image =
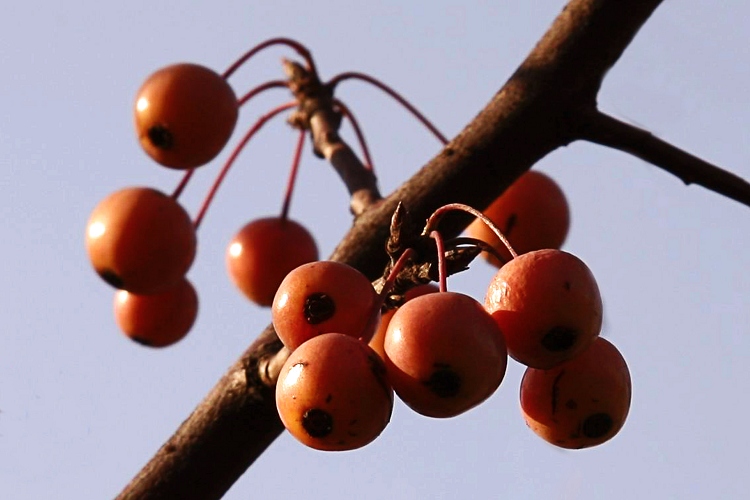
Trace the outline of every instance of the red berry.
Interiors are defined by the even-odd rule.
[[[631,399],[631,380],[626,362],[615,346],[603,338],[598,338],[579,356],[549,370],[527,368],[521,383],[520,398],[522,412],[528,426],[538,435],[550,443],[563,448],[585,448],[600,444],[614,437],[623,426],[629,411]]]
[[[313,338],[298,347],[291,355],[282,368],[276,387],[276,403],[282,423],[296,439],[315,449],[333,451],[350,450],[364,446],[381,434],[390,419],[393,406],[393,391],[386,378],[385,369],[381,358],[364,343],[350,336],[336,333],[328,333]]]
[[[420,296],[408,301],[398,309],[391,319],[384,342],[388,376],[397,394],[411,408],[424,415],[434,417],[453,417],[477,405],[494,393],[504,377],[507,363],[507,353],[502,333],[482,305],[469,296],[452,292],[442,292]]]
[[[563,191],[553,179],[539,171],[531,170],[521,176],[483,212],[502,231],[518,254],[546,248],[559,249],[566,239],[570,223],[569,207]],[[495,248],[506,260],[510,259],[510,254],[494,233],[482,221],[476,220],[467,229],[468,235],[486,242]],[[501,263],[492,255],[485,253],[486,260],[499,267]]]
[[[198,299],[194,288],[188,280],[184,279],[175,286],[162,293],[151,295],[138,295],[122,290],[115,293],[114,312],[116,321],[121,330],[129,337],[138,343],[152,347],[162,347],[170,345],[182,339],[188,332],[192,326],[197,315],[198,305]]]
[[[345,334],[367,342],[372,338],[380,320],[380,300],[371,283],[363,274],[348,265],[332,261],[320,261],[302,265],[290,272],[283,280],[276,293],[272,307],[272,319],[275,330],[286,347],[293,350],[306,341],[320,334],[333,332]]]
[[[87,224],[86,245],[90,260],[97,273],[112,286],[139,294],[154,294],[176,286],[190,268],[196,252],[196,234],[189,215],[176,200],[154,189],[142,187],[121,189],[110,195],[95,208]]]
[[[527,366],[544,369],[552,367],[577,355],[587,348],[599,334],[602,323],[602,302],[597,284],[588,267],[578,258],[564,251],[548,249],[535,251],[518,256],[499,269],[489,285],[485,299],[485,307],[504,334],[510,356]]]
[[[287,274],[298,266],[318,260],[318,251],[313,237],[303,226],[293,220],[274,217],[270,217],[253,221],[244,226],[234,237],[229,245],[226,260],[228,272],[232,280],[245,296],[257,304],[264,306],[271,306],[276,291]]]
[[[208,163],[222,150],[233,132],[238,116],[237,100],[233,90],[223,78],[211,69],[195,64],[184,63],[168,66],[157,71],[144,82],[137,94],[135,106],[135,127],[141,145],[148,155],[162,165],[177,169],[188,169]]]

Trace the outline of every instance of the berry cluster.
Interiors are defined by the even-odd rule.
[[[560,250],[569,226],[568,202],[554,180],[534,170],[525,174],[482,213],[464,205],[444,205],[431,216],[421,234],[393,234],[387,248],[391,261],[377,289],[360,271],[339,262],[319,261],[315,240],[303,226],[287,217],[305,132],[302,126],[280,216],[255,219],[241,228],[228,245],[226,263],[229,276],[241,293],[258,305],[271,307],[273,326],[290,355],[279,372],[275,398],[281,420],[292,435],[308,446],[323,450],[347,450],[364,446],[381,434],[390,419],[396,393],[412,410],[429,417],[448,418],[464,413],[489,398],[503,382],[509,356],[527,366],[520,392],[522,413],[529,427],[544,439],[563,448],[580,448],[602,443],[617,434],[628,413],[631,391],[628,368],[615,346],[599,337],[602,324],[602,301],[596,281],[587,266],[575,256]],[[307,71],[358,133],[370,176],[373,168],[360,131],[347,107],[331,97],[336,84],[347,78],[358,78],[378,86],[407,107],[443,142],[447,140],[416,110],[387,86],[365,75],[345,72],[324,85],[317,81],[314,64],[305,48],[288,39],[272,39],[252,49],[222,75],[196,64],[166,66],[146,79],[135,100],[135,131],[146,154],[165,167],[186,172],[171,196],[149,187],[129,187],[111,194],[94,209],[87,226],[86,245],[93,269],[117,290],[114,309],[117,324],[131,339],[154,348],[173,344],[185,336],[197,318],[198,296],[186,276],[196,255],[198,226],[224,177],[245,145],[267,120],[299,103],[284,104],[263,115],[244,136],[220,172],[194,220],[177,201],[195,169],[214,159],[231,139],[241,106],[263,90],[285,85],[298,94],[301,86],[268,81],[238,99],[226,79],[256,52],[275,43],[292,47],[307,61]],[[447,291],[446,276],[464,269],[480,251],[499,268],[489,284],[483,304],[468,295]],[[460,209],[478,218],[467,230],[469,237],[444,241],[437,227],[443,214]]]

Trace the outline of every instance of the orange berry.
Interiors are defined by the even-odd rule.
[[[170,345],[182,339],[188,332],[196,319],[198,307],[198,299],[194,288],[188,280],[184,279],[175,286],[164,292],[154,295],[138,295],[122,290],[115,293],[114,312],[116,321],[121,330],[129,337],[140,344],[152,347],[162,347]]]
[[[527,424],[534,432],[548,442],[563,448],[579,449],[598,445],[614,437],[623,426],[629,411],[631,399],[631,380],[626,362],[616,347],[603,338],[597,338],[590,347],[578,356],[550,370],[527,368],[521,383],[520,398],[522,413]]]
[[[523,364],[536,368],[550,368],[580,353],[587,348],[598,335],[602,324],[602,301],[596,281],[588,268],[580,259],[564,251],[548,249],[530,252],[516,257],[498,270],[490,283],[485,299],[485,307],[504,334],[510,356]]]
[[[379,297],[369,280],[357,270],[345,264],[332,261],[320,261],[302,265],[290,272],[283,280],[276,293],[272,307],[272,319],[274,327],[280,339],[289,349],[294,350],[304,342],[318,335],[332,332],[345,334],[367,342],[372,338],[380,320]]]
[[[277,289],[287,274],[298,266],[318,260],[318,250],[312,235],[301,225],[294,221],[277,217],[269,217],[253,221],[244,226],[234,237],[229,245],[226,260],[229,276],[246,297],[262,306],[271,306]]]
[[[281,420],[290,433],[303,444],[319,450],[336,451],[356,449],[369,443],[381,434],[390,419],[393,406],[393,391],[386,378],[385,368],[380,357],[364,343],[350,336],[336,333],[328,333],[313,338],[299,346],[290,356],[282,368],[276,387],[276,403]]]
[[[182,63],[165,67],[152,74],[143,84],[137,94],[135,105],[135,129],[141,145],[147,154],[164,166],[177,169],[188,169],[208,163],[222,150],[233,132],[238,116],[237,99],[230,85],[219,75],[211,69],[195,64]]]
[[[563,191],[553,179],[539,171],[531,170],[521,176],[499,197],[489,206],[483,212],[504,234],[518,254],[546,248],[559,249],[565,241],[570,223],[569,207]],[[467,228],[468,235],[486,242],[496,249],[506,260],[510,260],[510,254],[494,233],[480,220],[475,220]],[[492,255],[483,253],[489,262],[499,267],[501,263]]]
[[[442,292],[419,296],[402,305],[392,317],[387,330],[384,344],[387,373],[396,393],[412,409],[426,416],[442,418],[455,416],[474,407],[494,393],[504,377],[507,363],[507,352],[502,333],[482,305],[469,296],[453,292]]]
[[[139,294],[152,294],[164,291],[174,286],[184,277],[191,265],[196,253],[196,234],[189,215],[176,200],[154,189],[142,187],[121,189],[107,197],[95,208],[88,221],[86,235],[86,246],[91,263],[98,274],[112,286]]]

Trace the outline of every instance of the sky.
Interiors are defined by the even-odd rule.
[[[84,250],[84,228],[89,214],[101,199],[124,186],[144,185],[171,191],[181,175],[152,163],[139,148],[133,131],[132,108],[136,90],[152,71],[174,62],[195,62],[222,71],[250,47],[270,37],[290,36],[309,46],[324,80],[347,70],[374,75],[403,93],[449,137],[459,132],[503,84],[563,7],[563,1],[450,2],[346,1],[293,2],[73,1],[62,2],[21,1],[0,16],[0,256],[4,262],[0,293],[0,496],[11,499],[112,498],[125,486],[267,324],[271,313],[244,300],[225,274],[224,251],[235,231],[254,218],[278,213],[296,135],[280,118],[268,124],[241,156],[200,226],[198,255],[188,276],[200,295],[199,319],[182,343],[162,351],[141,347],[119,333],[112,315],[113,290],[93,273]],[[750,278],[750,212],[747,207],[676,178],[627,154],[579,142],[552,153],[534,166],[554,177],[568,194],[573,222],[564,248],[586,261],[597,279],[604,299],[604,335],[617,345],[630,365],[634,396],[628,421],[614,440],[593,449],[565,452],[543,442],[527,429],[520,415],[517,391],[523,369],[512,361],[503,384],[486,403],[452,420],[422,418],[398,402],[389,426],[374,443],[352,452],[328,453],[307,449],[285,433],[238,481],[224,498],[396,499],[513,498],[522,499],[743,498],[750,485],[747,463],[750,374]],[[605,80],[599,99],[601,110],[642,127],[703,158],[750,179],[749,120],[748,6],[743,1],[707,2],[664,2]],[[338,95],[358,117],[369,142],[382,192],[389,193],[440,150],[439,142],[386,96],[361,82],[341,83]],[[329,254],[349,226],[348,195],[332,171],[306,148],[291,215],[313,231],[323,256]],[[257,57],[229,80],[239,95],[263,81],[282,78],[280,59],[295,54],[277,47]],[[449,288],[482,299],[494,270],[482,261],[448,281]],[[228,151],[198,172],[180,199],[193,215]],[[242,107],[237,135],[265,111],[290,99],[284,90],[274,90]]]

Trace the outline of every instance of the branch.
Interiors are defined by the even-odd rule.
[[[390,219],[399,201],[403,202],[416,220],[424,220],[440,205],[457,202],[483,209],[519,176],[545,155],[575,139],[585,113],[595,108],[596,95],[604,75],[616,61],[661,0],[626,2],[619,0],[572,0],[521,66],[481,113],[434,159],[389,197],[373,205],[355,220],[353,227],[331,257],[354,266],[374,280],[382,273],[388,257],[384,249],[388,236]],[[277,415],[273,388],[263,382],[258,369],[282,347],[269,327],[228,371],[206,398],[117,498],[124,499],[219,499],[283,429]],[[457,235],[467,223],[468,218],[446,218],[440,225],[446,239]]]
[[[581,131],[582,139],[626,152],[671,173],[681,179],[686,185],[697,184],[750,207],[750,184],[736,175],[706,161],[692,155],[674,146],[646,131],[597,111],[590,116],[586,125]]]

